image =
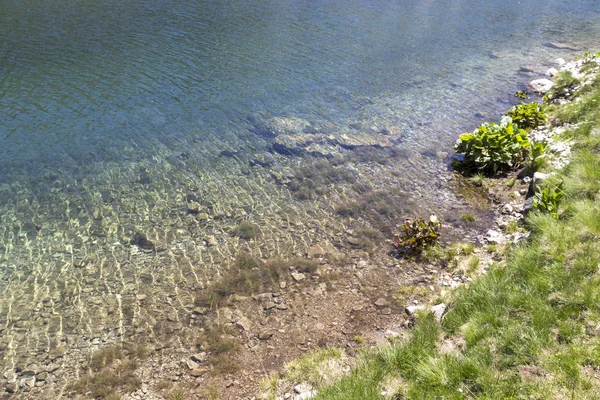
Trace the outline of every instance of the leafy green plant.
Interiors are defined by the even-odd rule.
[[[438,218],[434,215],[430,215],[429,221],[425,222],[421,217],[415,220],[406,219],[402,227],[402,232],[396,236],[394,246],[400,254],[420,254],[424,249],[437,243],[439,239],[439,231],[442,225]]]
[[[584,64],[599,60],[600,58],[600,52],[596,53],[590,52],[586,52],[579,56],[575,58],[578,60],[582,60]]]
[[[512,122],[511,117],[503,117],[500,124],[490,123],[484,123],[471,133],[466,133],[460,136],[455,146],[456,152],[464,156],[463,163],[474,168],[482,170],[490,170],[494,172],[507,167],[513,168],[519,165],[523,160],[530,146],[525,130],[520,128]]]
[[[524,129],[533,129],[545,123],[547,118],[546,111],[547,107],[543,104],[541,105],[537,102],[530,103],[525,103],[517,105],[510,109],[507,115],[512,119],[513,123]]]
[[[525,100],[529,98],[530,94],[527,90],[520,90],[515,92],[514,96],[520,99],[521,99]]]
[[[539,170],[543,163],[546,157],[547,153],[546,151],[547,147],[547,143],[540,141],[530,141],[530,150],[528,154],[529,163],[534,170]]]
[[[534,207],[541,212],[548,213],[554,216],[558,219],[558,208],[561,201],[564,195],[564,183],[562,182],[554,188],[547,186],[542,190],[537,192],[532,202]]]

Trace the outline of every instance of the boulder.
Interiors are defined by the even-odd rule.
[[[537,79],[530,82],[530,85],[533,91],[540,94],[544,94],[548,92],[554,85],[554,84],[551,80],[544,78],[540,79]]]
[[[413,306],[409,306],[405,307],[405,312],[410,316],[414,316],[417,312],[425,309],[426,308],[424,306],[416,305]]]
[[[445,312],[447,307],[444,303],[440,303],[431,307],[430,310],[434,315],[436,320],[439,322],[442,318]]]
[[[485,238],[486,241],[491,244],[498,244],[496,245],[502,244],[506,242],[506,239],[503,234],[499,231],[492,229],[491,229],[487,231]]]

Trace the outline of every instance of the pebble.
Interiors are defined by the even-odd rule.
[[[188,359],[187,361],[186,359],[186,364],[188,368],[188,369],[192,370],[197,369],[200,367],[199,364],[194,361],[190,359]]]
[[[374,304],[378,307],[383,307],[387,305],[388,303],[386,299],[384,298],[379,298]]]
[[[191,358],[194,362],[199,363],[204,362],[207,358],[207,354],[204,352],[200,352],[202,353],[197,353],[191,356]]]
[[[205,368],[196,368],[190,371],[190,375],[193,377],[199,377],[203,375],[207,372],[207,369]]]
[[[192,201],[187,204],[187,210],[189,213],[196,214],[200,212],[201,206],[198,202]]]
[[[216,246],[219,244],[214,236],[207,236],[209,237],[205,237],[204,240],[209,247]]]
[[[297,282],[303,281],[305,279],[305,275],[302,273],[300,273],[292,272],[291,275],[293,279]]]
[[[262,330],[264,331],[260,331],[258,335],[259,340],[268,340],[273,336],[274,332],[270,330]]]

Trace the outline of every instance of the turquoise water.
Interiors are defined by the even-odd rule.
[[[207,286],[242,250],[257,258],[302,256],[315,244],[328,242],[347,254],[356,251],[346,239],[369,228],[383,245],[402,217],[436,213],[453,225],[466,206],[449,185],[448,162],[455,137],[485,120],[495,120],[516,100],[511,94],[537,75],[518,72],[526,64],[548,69],[558,57],[570,58],[588,49],[597,51],[600,37],[600,1],[370,1],[214,1],[0,0],[0,367],[1,371],[54,362],[59,348],[68,352],[61,364],[67,375],[76,371],[87,350],[119,340],[138,338],[153,341],[167,335],[181,337],[195,324],[191,318],[195,294]],[[239,223],[245,220],[257,225],[260,234],[249,240],[235,234]],[[61,382],[48,379],[39,390],[60,392]],[[580,50],[559,49],[549,43],[566,43]]]
[[[453,119],[458,109],[461,125],[473,122],[462,111],[465,100],[481,111],[491,108],[488,103],[515,86],[514,74],[521,62],[551,61],[539,47],[546,43],[576,41],[581,48],[593,47],[598,38],[600,6],[597,1],[552,1],[490,2],[462,1],[447,3],[415,1],[320,1],[307,3],[288,1],[201,1],[179,2],[153,1],[80,1],[68,3],[54,0],[6,1],[2,1],[0,63],[0,115],[1,161],[30,160],[49,162],[65,154],[86,162],[93,152],[93,161],[124,158],[119,148],[133,140],[149,154],[154,152],[153,146],[142,143],[153,139],[172,146],[219,140],[237,148],[254,138],[246,138],[245,116],[259,112],[331,121],[340,129],[366,111],[369,117],[389,118],[410,132],[419,130],[417,123],[443,117]],[[365,108],[366,100],[382,103],[381,107]],[[490,58],[492,52],[501,53],[502,57]]]

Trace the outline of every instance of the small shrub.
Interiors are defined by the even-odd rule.
[[[476,215],[470,212],[466,212],[460,216],[460,220],[467,223],[471,223],[476,221]]]
[[[510,109],[507,115],[512,119],[513,123],[524,129],[532,129],[544,124],[547,118],[546,111],[547,107],[536,102],[517,105]]]
[[[446,250],[448,260],[458,256],[465,256],[473,254],[475,250],[475,246],[473,243],[465,242],[458,242],[452,244],[449,249]]]
[[[402,232],[396,236],[394,246],[397,250],[399,254],[420,254],[424,249],[437,243],[439,239],[439,231],[442,225],[438,218],[434,215],[431,215],[428,222],[426,222],[421,218],[414,220],[407,219],[402,226]]]
[[[476,256],[473,256],[468,260],[467,265],[467,271],[470,273],[472,273],[477,270],[480,264],[480,258]]]
[[[182,390],[178,389],[171,393],[169,397],[169,400],[184,400],[185,398],[184,392]]]
[[[461,135],[455,146],[456,152],[464,156],[463,162],[466,166],[477,169],[491,171],[495,172],[506,167],[514,168],[522,162],[530,145],[525,130],[520,128],[512,122],[511,117],[503,117],[500,124],[490,123],[484,123],[473,132]]]
[[[535,170],[539,170],[542,166],[546,157],[547,153],[546,151],[547,147],[547,143],[539,141],[537,142],[530,142],[530,149],[528,157],[531,167]]]
[[[416,299],[420,300],[426,298],[431,292],[427,287],[423,286],[411,285],[405,286],[399,286],[397,290],[394,292],[393,297],[402,305],[404,305],[410,301]]]
[[[485,181],[485,176],[483,173],[479,172],[469,178],[469,181],[475,186],[481,187],[484,185]]]
[[[555,84],[546,95],[545,97],[550,100],[563,97],[569,97],[573,90],[580,82],[580,81],[573,76],[571,71],[560,71],[553,79]]]
[[[527,90],[520,90],[515,92],[514,96],[517,98],[525,100],[529,98],[530,94]]]
[[[564,195],[564,182],[561,182],[559,185],[553,188],[547,187],[536,193],[535,197],[532,202],[534,207],[541,212],[548,213],[554,216],[558,219],[558,208],[561,201]]]
[[[513,234],[517,232],[519,227],[518,222],[517,220],[512,220],[507,223],[505,230],[508,234]]]

